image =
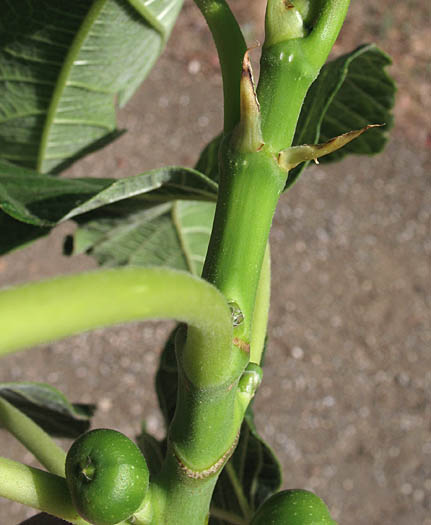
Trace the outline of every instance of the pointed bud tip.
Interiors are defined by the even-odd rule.
[[[341,148],[356,138],[369,129],[386,125],[384,124],[369,124],[358,130],[354,130],[332,138],[328,142],[317,144],[306,144],[298,146],[294,146],[282,151],[278,153],[278,163],[280,167],[286,171],[291,170],[302,162],[313,160],[318,165],[318,158],[331,153]]]
[[[240,84],[240,121],[234,132],[233,141],[233,145],[238,151],[245,152],[254,152],[258,151],[262,148],[263,142],[260,124],[260,105],[257,98],[249,52],[253,48],[248,48],[244,55],[242,67],[242,74]]]

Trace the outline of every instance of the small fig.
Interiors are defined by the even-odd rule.
[[[337,525],[330,515],[327,507],[323,501],[313,493],[306,490],[298,489],[292,489],[279,492],[275,494],[263,503],[254,516],[250,525]]]
[[[67,454],[66,461],[66,478],[73,502],[79,514],[86,520],[95,525],[113,525],[130,517],[140,506],[148,490],[149,478],[149,473],[145,459],[137,445],[120,432],[107,429],[95,429],[80,436],[72,445]]]

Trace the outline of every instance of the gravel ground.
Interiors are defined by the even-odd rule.
[[[324,497],[340,525],[431,525],[430,344],[430,230],[431,190],[429,178],[430,157],[429,100],[425,62],[430,45],[429,12],[424,1],[407,1],[395,6],[385,0],[377,6],[369,0],[353,4],[335,52],[341,53],[372,39],[395,57],[393,73],[399,82],[395,128],[385,153],[375,158],[350,158],[335,165],[311,167],[280,202],[272,233],[273,288],[268,352],[263,384],[256,401],[257,426],[279,456],[284,469],[284,487],[306,487]],[[102,152],[91,155],[68,171],[69,176],[125,176],[166,164],[193,164],[202,146],[221,129],[220,103],[221,84],[214,50],[199,12],[188,2],[175,30],[169,47],[143,87],[119,116],[120,125],[130,132]],[[1,360],[0,381],[33,380],[50,382],[75,402],[100,401],[94,426],[110,426],[133,437],[145,417],[148,429],[161,437],[163,430],[152,383],[162,345],[171,323],[139,323],[78,336]],[[94,261],[86,256],[68,258],[61,256],[62,238],[74,228],[68,223],[25,250],[0,258],[0,286],[95,267]],[[262,38],[259,24],[264,2],[231,2],[242,20],[250,42]],[[32,457],[2,432],[2,455],[30,462]],[[15,523],[32,513],[16,504],[0,502],[0,515],[8,515],[8,523]]]

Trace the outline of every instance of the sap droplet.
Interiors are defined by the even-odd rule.
[[[232,318],[232,323],[234,327],[239,326],[244,320],[244,316],[238,304],[234,301],[230,301],[229,300],[228,305],[230,309]]]

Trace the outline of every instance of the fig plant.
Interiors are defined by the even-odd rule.
[[[71,163],[116,138],[115,103],[126,104],[164,47],[181,5],[181,0],[130,0],[56,1],[17,0],[4,6],[0,38],[0,250],[3,254],[37,239],[61,222],[72,219],[79,226],[67,244],[73,253],[87,252],[109,268],[0,290],[0,351],[2,355],[97,327],[144,319],[175,319],[179,323],[163,350],[155,384],[167,429],[166,439],[160,442],[143,430],[137,441],[142,453],[126,436],[108,429],[88,430],[93,407],[71,404],[60,392],[43,383],[0,383],[0,424],[28,448],[46,471],[0,457],[0,495],[76,524],[133,523],[137,525],[269,524],[324,525],[333,522],[324,503],[308,491],[293,490],[277,493],[281,484],[280,468],[273,453],[261,439],[253,422],[252,400],[262,380],[262,359],[266,346],[270,276],[269,231],[278,200],[291,187],[311,160],[333,161],[349,153],[368,154],[382,150],[390,123],[395,87],[385,70],[391,60],[372,43],[325,64],[346,16],[349,0],[268,0],[259,81],[255,88],[249,54],[241,29],[225,0],[195,0],[213,35],[222,71],[224,99],[224,131],[206,146],[195,168],[172,166],[121,179],[61,178],[57,176]],[[58,435],[76,438],[67,455],[51,438]]]

